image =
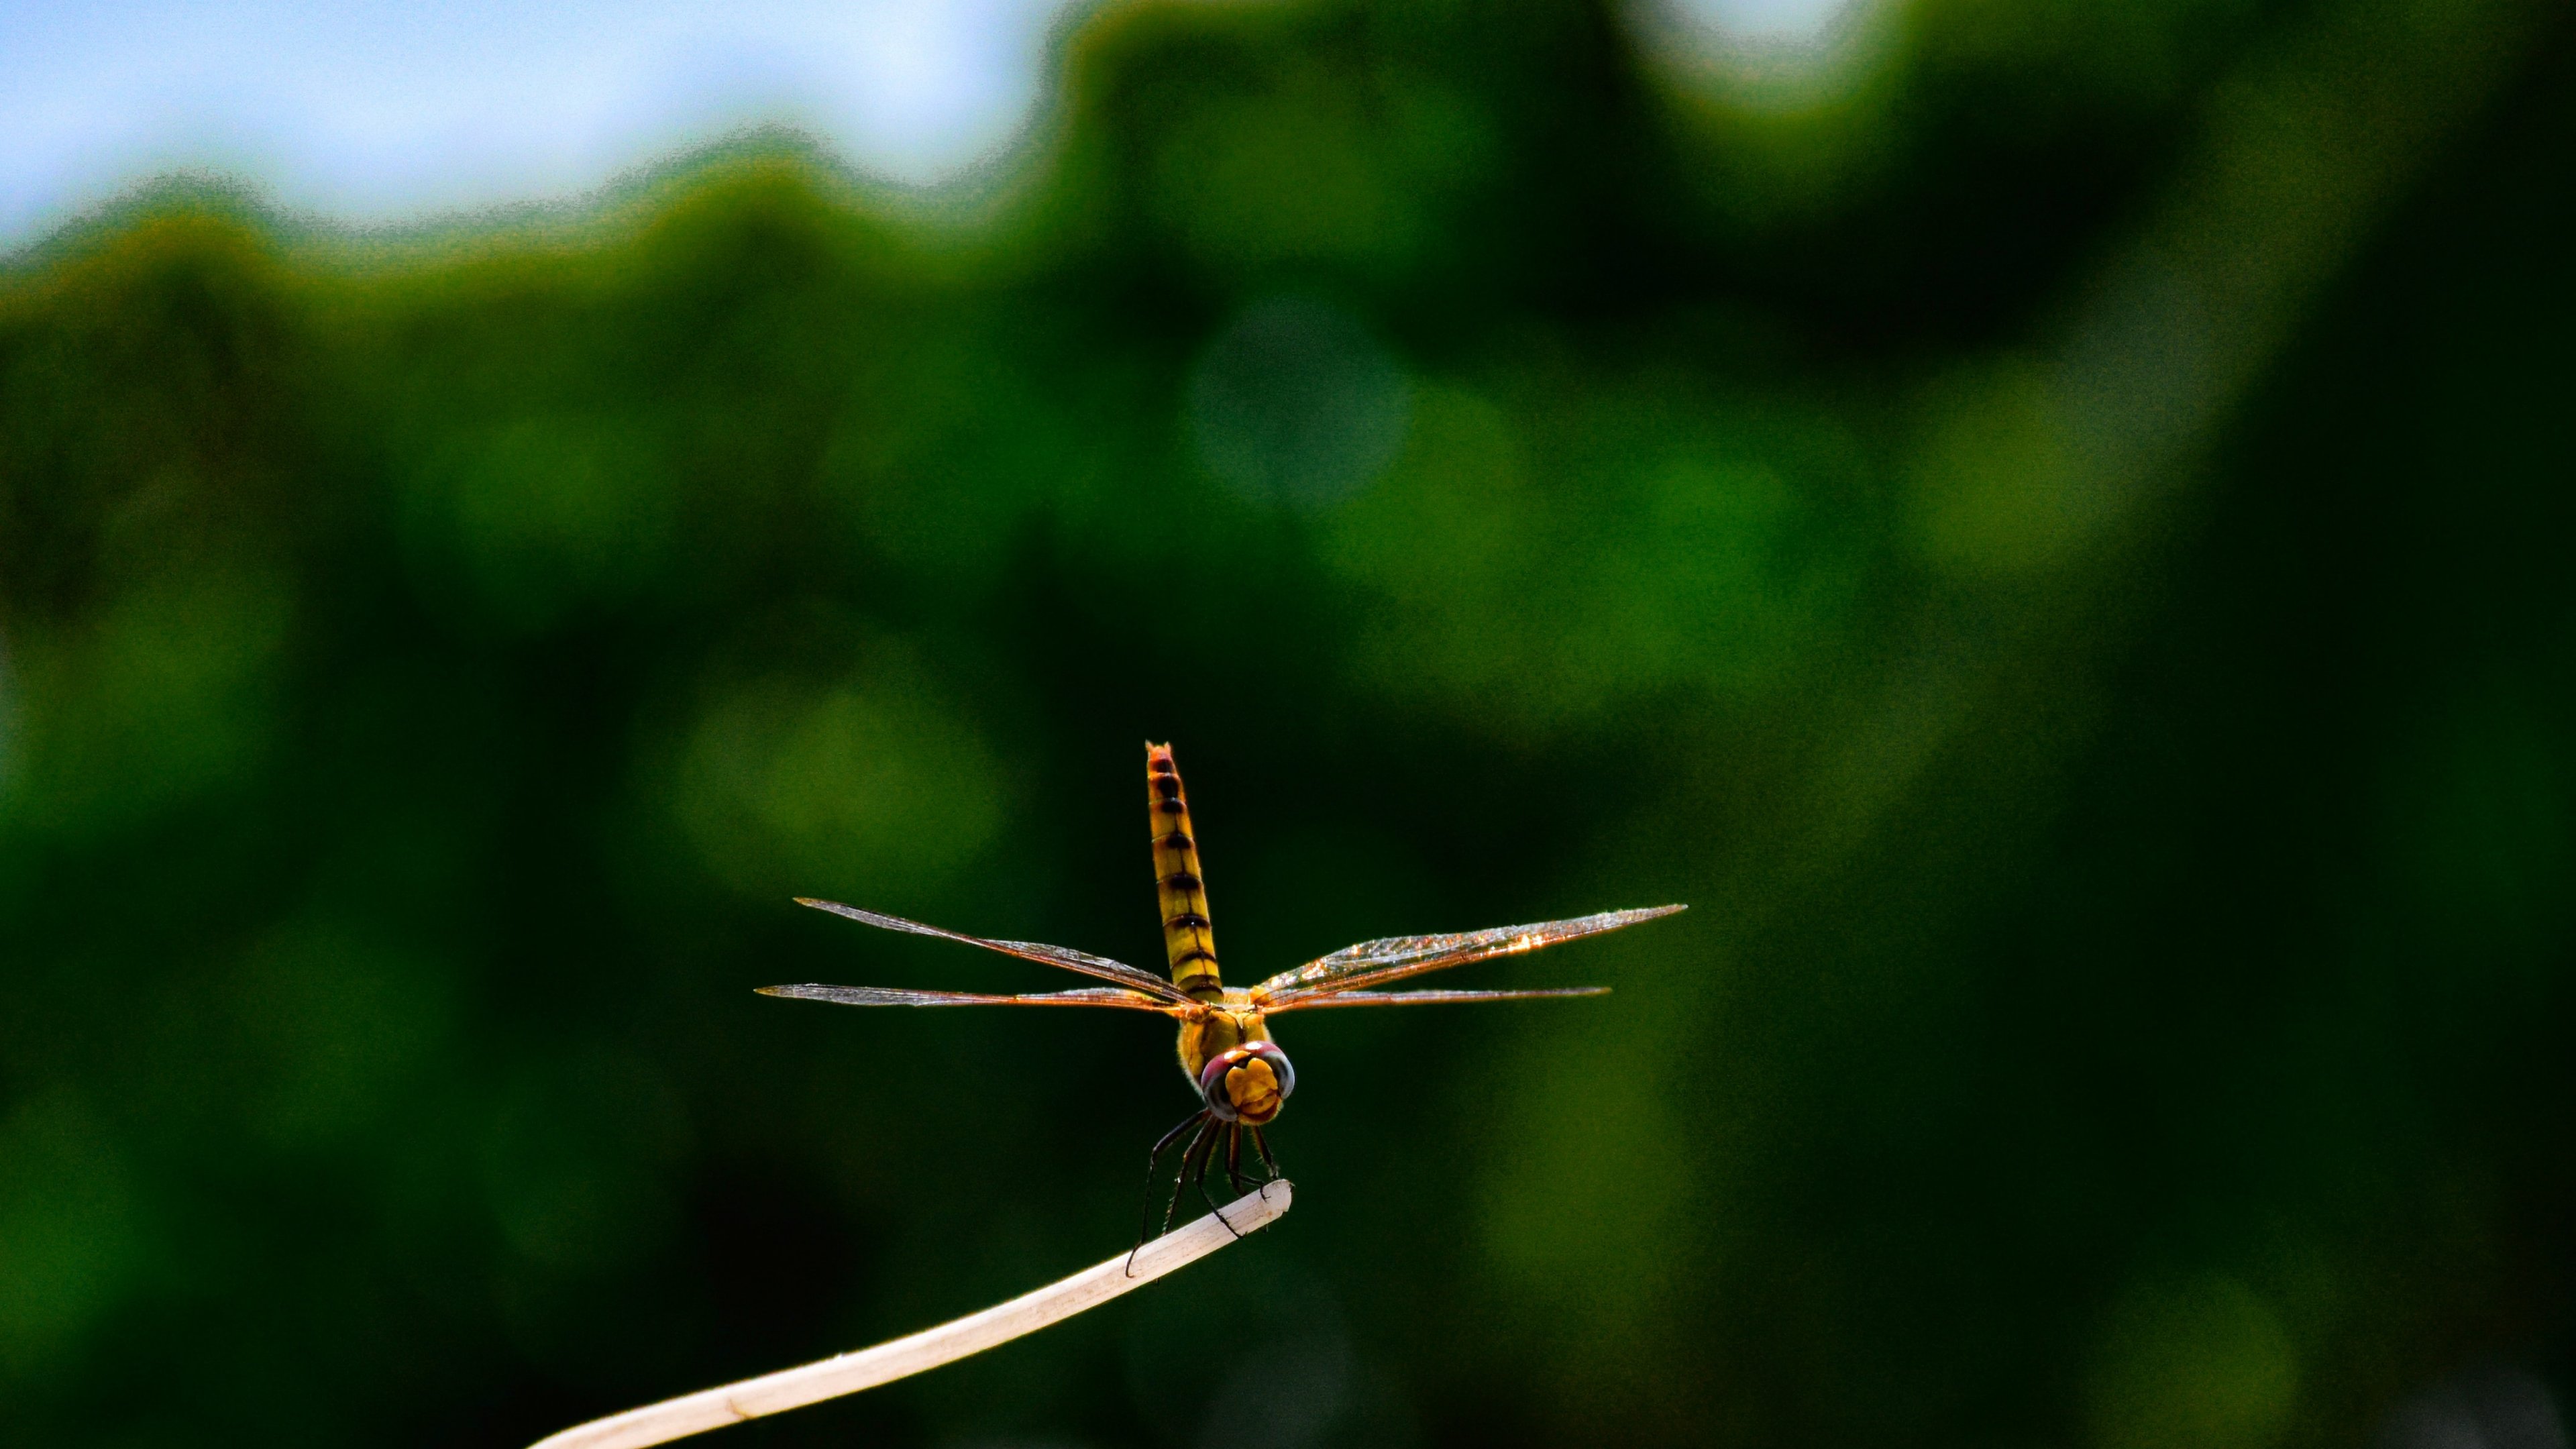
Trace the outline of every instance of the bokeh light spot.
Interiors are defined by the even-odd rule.
[[[452,441],[434,455],[415,482],[410,523],[428,557],[452,556],[487,615],[514,632],[551,627],[580,606],[623,601],[655,574],[667,556],[675,505],[675,486],[632,422],[568,415],[526,416]]]
[[[1813,43],[1821,40],[1834,23],[1864,0],[1674,0],[1674,9],[1691,20],[1737,38]]]
[[[1526,424],[1477,394],[1444,382],[1424,387],[1405,451],[1383,482],[1337,516],[1330,560],[1392,606],[1372,613],[1368,655],[1391,689],[1473,698],[1480,717],[1544,723],[1606,708],[1619,699],[1678,685],[1749,697],[1772,688],[1847,608],[1859,581],[1847,544],[1835,535],[1812,497],[1813,475],[1849,471],[1848,444],[1835,430],[1769,420],[1760,435],[1719,428],[1676,440],[1655,428],[1675,400],[1618,398],[1574,414]],[[1554,456],[1534,457],[1525,436],[1548,424]]]
[[[706,866],[734,888],[762,899],[856,889],[879,901],[940,882],[992,839],[1002,822],[1005,793],[999,770],[971,724],[919,682],[891,672],[837,683],[775,678],[728,693],[709,707],[688,740],[675,784],[675,805]]]
[[[2006,575],[2056,564],[2090,537],[2107,508],[2081,469],[2068,411],[2046,370],[2025,360],[2001,361],[1938,388],[1925,410],[1925,435],[1909,477],[1914,539],[1923,555],[1946,570],[1967,576]]]
[[[221,561],[166,570],[121,594],[83,628],[38,639],[22,634],[21,680],[31,707],[22,717],[29,816],[75,831],[99,832],[126,825],[164,807],[249,779],[265,756],[275,724],[274,673],[284,647],[291,606],[283,581],[264,569]]]
[[[1326,508],[1351,496],[1379,477],[1402,448],[1410,412],[1411,388],[1403,369],[1358,320],[1339,308],[1307,298],[1276,298],[1247,307],[1205,350],[1189,377],[1187,404],[1190,435],[1203,462],[1215,475],[1247,498],[1307,510]]]
[[[2377,1437],[2376,1449],[2568,1449],[2563,1415],[2549,1387],[2522,1367],[2489,1362],[2453,1374],[2404,1400],[2391,1412]]]
[[[1639,0],[1632,8],[1636,27],[1650,51],[1694,88],[1712,90],[1731,108],[1752,112],[1809,113],[1848,99],[1868,72],[1875,52],[1883,49],[1884,18],[1892,7],[1883,0]]]
[[[2299,1370],[2297,1350],[2271,1307],[2243,1283],[2220,1273],[2203,1273],[2175,1281],[2151,1282],[2133,1291],[2116,1312],[2092,1386],[2096,1443],[2104,1449],[2259,1449],[2276,1441],[2287,1427],[2298,1397]]]

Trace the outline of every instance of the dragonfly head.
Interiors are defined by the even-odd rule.
[[[1209,1059],[1199,1076],[1199,1088],[1212,1114],[1220,1121],[1255,1126],[1264,1125],[1276,1117],[1295,1088],[1295,1073],[1285,1053],[1267,1040],[1241,1044]]]

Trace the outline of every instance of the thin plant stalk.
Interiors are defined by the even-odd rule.
[[[1212,1213],[1143,1245],[1064,1279],[991,1308],[863,1350],[670,1399],[566,1429],[539,1441],[532,1449],[638,1449],[870,1388],[983,1352],[1098,1305],[1194,1262],[1283,1216],[1291,1204],[1290,1183],[1278,1179]]]

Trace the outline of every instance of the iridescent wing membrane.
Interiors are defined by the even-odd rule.
[[[1685,906],[1670,905],[1462,933],[1387,938],[1359,943],[1264,981],[1251,992],[1255,1005],[1265,1012],[1352,1007],[1606,995],[1608,988],[1588,987],[1487,991],[1438,990],[1381,992],[1365,988],[1498,956],[1518,954],[1680,912]],[[1117,988],[1084,988],[1052,993],[998,994],[805,984],[761,987],[762,994],[856,1005],[937,1006],[991,1004],[1107,1007],[1187,1016],[1202,1004],[1163,978],[1113,960],[1048,944],[980,938],[834,902],[798,897],[798,903],[881,928],[956,941],[1117,983]]]
[[[1135,992],[1111,988],[1083,988],[1051,993],[1019,994],[986,994],[944,991],[801,984],[758,988],[759,994],[858,1005],[931,1006],[996,1004],[1110,1007],[1163,1012],[1170,1007]]]
[[[1521,992],[1430,992],[1369,993],[1364,988],[1498,956],[1517,954],[1663,917],[1686,909],[1681,904],[1600,913],[1584,917],[1454,934],[1394,937],[1359,943],[1261,982],[1251,994],[1268,1013],[1326,1006],[1525,998],[1535,996],[1596,994],[1603,988],[1575,988]]]
[[[1126,964],[1063,947],[1037,943],[980,938],[834,902],[798,897],[798,903],[880,928],[956,941],[1115,983],[1122,989],[1085,988],[1055,993],[1001,995],[806,984],[761,988],[762,994],[861,1005],[901,1005],[918,1006],[984,1004],[1095,1006],[1169,1013],[1176,1008],[1195,1009],[1199,1003],[1165,979]]]
[[[1267,1008],[1268,1012],[1366,1006],[1397,1005],[1598,996],[1609,994],[1608,986],[1517,990],[1434,990],[1393,992],[1354,990],[1303,998],[1288,1004]]]

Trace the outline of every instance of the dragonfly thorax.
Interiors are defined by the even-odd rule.
[[[1271,1040],[1265,1013],[1253,1006],[1248,993],[1238,990],[1226,994],[1238,999],[1213,1003],[1180,1015],[1177,1051],[1182,1070],[1196,1083],[1209,1060],[1240,1045]]]

